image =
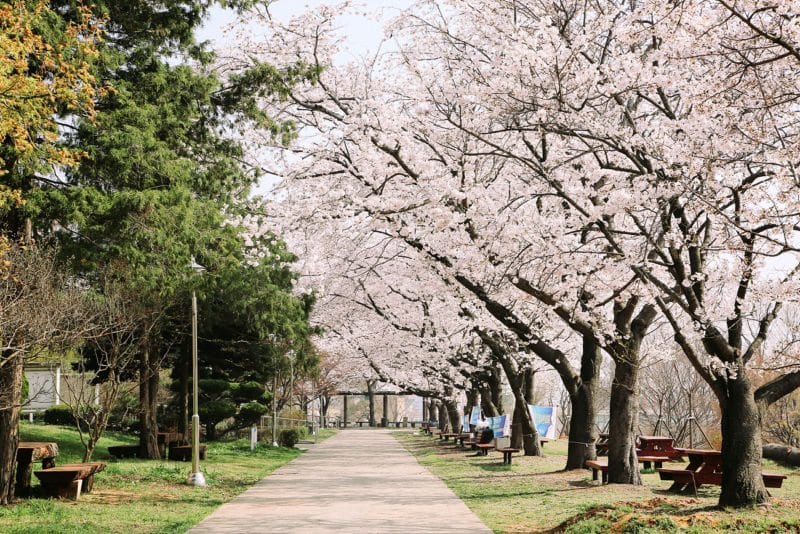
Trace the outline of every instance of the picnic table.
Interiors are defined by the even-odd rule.
[[[57,443],[51,442],[19,442],[17,449],[17,468],[15,492],[17,496],[29,496],[31,487],[31,479],[34,462],[41,462],[44,470],[55,467],[55,459],[58,454],[58,447]]]
[[[679,492],[691,488],[696,493],[697,488],[704,484],[722,485],[722,455],[721,451],[710,449],[675,449],[689,457],[689,465],[684,469],[657,469],[662,480],[669,480],[674,481],[668,491]],[[762,473],[764,483],[766,487],[780,488],[786,476],[766,473]]]
[[[661,468],[663,463],[673,460],[679,460],[683,458],[683,453],[674,447],[674,439],[669,437],[659,436],[637,436],[637,443],[638,444],[637,453],[638,461],[644,463],[645,469],[650,469],[651,463],[655,464],[655,468]]]

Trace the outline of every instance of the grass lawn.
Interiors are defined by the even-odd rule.
[[[418,461],[438,476],[495,532],[642,533],[765,532],[800,532],[800,469],[787,469],[765,460],[765,472],[788,474],[781,489],[769,489],[773,497],[772,506],[740,511],[721,511],[714,508],[719,496],[719,486],[702,486],[697,495],[675,495],[666,491],[670,483],[661,480],[654,471],[643,474],[644,486],[602,485],[591,480],[591,472],[587,470],[564,472],[567,445],[565,441],[551,442],[544,446],[545,458],[515,456],[511,466],[502,466],[502,455],[493,451],[486,457],[477,457],[474,452],[454,447],[452,443],[441,444],[437,438],[410,432],[398,432],[394,435],[417,457]]]
[[[268,474],[301,454],[301,450],[260,446],[251,453],[248,440],[209,443],[206,460],[200,463],[208,484],[205,488],[190,487],[184,483],[191,467],[190,462],[139,460],[114,460],[107,453],[107,446],[134,443],[135,439],[128,435],[109,433],[100,441],[92,460],[107,462],[106,470],[96,475],[92,494],[82,494],[78,502],[33,498],[8,507],[0,507],[0,532],[11,534],[36,534],[73,532],[90,533],[124,532],[129,533],[168,533],[185,532],[223,503],[228,501]],[[75,429],[22,422],[20,435],[24,441],[56,441],[60,447],[57,463],[79,462],[82,457],[82,449]],[[39,482],[34,476],[32,481],[35,492]],[[323,438],[333,432],[328,430]]]

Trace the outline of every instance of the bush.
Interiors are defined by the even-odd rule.
[[[61,404],[52,406],[46,409],[44,413],[43,419],[46,424],[57,425],[74,426],[76,423],[71,410],[69,406]]]
[[[249,402],[240,407],[239,412],[236,416],[237,423],[242,427],[249,426],[256,423],[260,420],[260,417],[268,412],[268,407],[256,402]]]
[[[245,402],[256,401],[261,398],[265,391],[264,387],[257,382],[253,381],[248,381],[240,384],[236,384],[233,389],[234,397],[237,402]]]
[[[299,432],[295,429],[285,429],[280,432],[279,437],[279,444],[284,447],[290,448],[294,447],[300,438]]]

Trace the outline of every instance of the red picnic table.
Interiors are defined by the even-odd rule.
[[[680,449],[676,450],[689,457],[689,465],[684,469],[657,469],[662,480],[673,480],[672,484],[668,491],[679,492],[691,487],[694,491],[703,484],[722,485],[722,455],[721,451],[710,449]],[[786,476],[776,474],[762,473],[764,483],[766,487],[780,488]]]

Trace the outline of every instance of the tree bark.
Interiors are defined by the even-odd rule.
[[[181,357],[178,363],[179,380],[178,401],[179,408],[178,433],[182,435],[184,439],[189,440],[189,405],[190,397],[189,390],[190,382],[191,364],[189,351],[191,350],[187,343],[184,342]]]
[[[19,420],[23,375],[23,360],[21,354],[16,354],[9,356],[3,355],[4,363],[0,368],[0,505],[10,504],[14,500],[15,483],[16,453],[19,441]]]
[[[439,427],[442,432],[448,432],[448,418],[444,404],[440,401],[435,401],[436,411],[437,415],[437,419],[439,423]]]
[[[584,469],[586,460],[596,460],[596,444],[597,434],[595,424],[595,398],[599,380],[602,355],[600,347],[588,336],[583,336],[580,376],[572,388],[568,388],[571,405],[571,409],[567,463],[565,469]]]
[[[140,363],[140,381],[139,385],[140,399],[140,457],[147,459],[160,459],[160,453],[157,441],[157,402],[159,371],[159,364],[154,360],[151,349],[147,346],[143,351]]]
[[[368,395],[369,415],[369,419],[368,424],[371,428],[375,426],[375,404],[374,385],[374,381],[367,381]]]
[[[524,386],[523,390],[526,402],[529,404],[535,404],[535,378],[536,370],[532,368],[528,368],[524,370]]]
[[[760,416],[754,395],[754,389],[745,371],[745,365],[740,363],[736,378],[728,378],[726,392],[728,397],[721,403],[722,413],[721,429],[722,433],[722,485],[719,503],[721,507],[737,507],[760,504],[768,502],[769,496],[762,479],[762,448]]]
[[[453,399],[449,399],[443,402],[449,418],[450,425],[452,429],[451,432],[456,433],[460,432],[461,428],[461,415],[458,410],[458,405]]]
[[[483,413],[484,417],[494,417],[500,415],[499,411],[492,401],[492,397],[490,389],[487,387],[482,387],[480,391],[481,391],[480,400],[481,409]]]
[[[609,465],[608,482],[615,483],[641,485],[635,442],[635,435],[638,424],[639,399],[638,382],[641,343],[650,325],[657,315],[655,307],[650,304],[645,304],[634,318],[635,311],[639,298],[633,297],[624,303],[614,303],[614,320],[618,337],[607,349],[615,364],[615,372],[611,392],[609,431]]]
[[[633,362],[620,360],[616,362],[615,371],[611,392],[609,430],[609,460],[608,483],[616,483],[642,485],[635,445],[635,431],[638,413],[638,394],[637,389],[638,361]]]

